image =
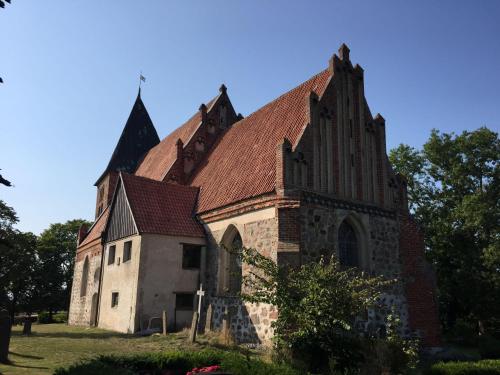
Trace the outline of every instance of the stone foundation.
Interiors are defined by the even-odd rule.
[[[267,304],[256,304],[244,303],[237,298],[227,297],[216,297],[209,299],[213,309],[213,316],[212,320],[213,330],[218,331],[222,330],[222,325],[226,311],[229,315],[230,319],[230,328],[233,339],[239,343],[268,344],[273,336],[273,330],[270,324],[277,319],[277,311],[275,307]]]

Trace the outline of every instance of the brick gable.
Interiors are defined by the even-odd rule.
[[[189,184],[200,187],[200,195],[198,205],[198,212],[202,212],[234,203],[243,200],[274,191],[276,187],[276,148],[279,142],[286,138],[293,144],[297,142],[309,120],[309,96],[312,90],[321,95],[329,82],[330,74],[328,70],[324,70],[307,81],[263,107],[246,118],[236,123],[225,132],[194,176]]]

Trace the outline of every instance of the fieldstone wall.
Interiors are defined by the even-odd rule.
[[[401,334],[407,336],[411,334],[408,324],[408,308],[404,290],[404,281],[402,273],[402,265],[399,252],[399,224],[396,218],[335,208],[309,205],[303,205],[301,209],[301,255],[303,263],[319,260],[321,256],[329,257],[333,254],[338,255],[338,229],[343,220],[347,219],[357,232],[360,266],[364,270],[375,275],[382,275],[389,279],[398,279],[398,281],[381,296],[379,308],[368,311],[366,315],[357,319],[359,327],[371,333],[385,330],[386,316],[393,311],[400,317],[402,323]]]
[[[262,304],[255,304],[245,303],[238,298],[219,294],[217,288],[219,261],[221,250],[219,246],[227,228],[209,232],[207,258],[207,273],[206,278],[208,295],[201,321],[205,321],[206,308],[211,304],[213,313],[212,324],[214,330],[221,330],[225,314],[229,313],[231,333],[236,341],[242,343],[264,343],[269,342],[273,335],[271,322],[277,318],[277,311],[273,306]],[[245,223],[239,223],[235,218],[235,226],[241,235],[244,247],[256,249],[262,254],[274,260],[277,258],[278,228],[278,222],[276,218],[271,218]],[[243,273],[248,271],[243,264]]]
[[[97,245],[79,254],[75,263],[69,313],[68,321],[68,325],[87,326],[91,325],[91,321],[92,300],[94,295],[96,296],[98,292],[100,278],[101,254],[102,245]],[[88,255],[89,263],[89,271],[87,279],[87,290],[85,296],[80,296],[81,290],[82,273],[85,259]],[[93,300],[97,300],[95,296]]]
[[[222,323],[226,313],[229,316],[231,333],[234,339],[239,343],[267,344],[273,336],[272,322],[277,319],[277,311],[274,306],[266,304],[255,304],[245,303],[237,298],[215,296],[210,299],[213,311],[213,329],[217,331],[222,329]]]

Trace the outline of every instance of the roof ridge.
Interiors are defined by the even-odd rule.
[[[286,96],[299,89],[322,74],[328,71],[328,69],[325,69],[312,76],[308,79],[299,84],[291,89],[272,100],[256,110],[244,118],[236,122],[231,126],[233,126],[250,118],[256,114],[257,113],[266,108],[283,97]],[[320,95],[319,93],[316,94]]]
[[[197,190],[198,188],[193,186],[187,185],[183,185],[175,183],[173,183],[161,180],[156,180],[146,177],[128,173],[124,172],[121,172],[123,178],[133,180],[141,180],[148,183],[151,183],[170,188],[179,189],[190,189]]]
[[[184,121],[181,125],[174,129],[163,138],[160,142],[161,143],[162,142],[176,131],[181,128],[189,122],[193,120],[194,120],[195,117],[199,115],[199,110],[198,110],[191,116],[190,116],[188,120]],[[203,103],[203,104],[207,105],[207,112],[211,109],[213,105],[216,101],[222,94],[219,94],[215,96],[215,97],[208,101],[207,104]],[[191,138],[190,138],[183,144],[186,144]],[[192,137],[192,133],[191,136]]]

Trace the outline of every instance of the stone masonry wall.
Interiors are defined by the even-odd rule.
[[[379,308],[367,312],[366,316],[358,318],[358,324],[366,330],[375,331],[385,328],[387,314],[394,310],[402,320],[402,334],[407,336],[411,334],[408,323],[408,308],[404,290],[404,282],[402,272],[402,265],[399,253],[399,225],[396,218],[387,217],[341,209],[310,205],[306,205],[301,207],[301,248],[302,262],[316,261],[322,256],[329,257],[333,254],[338,255],[338,229],[340,225],[346,218],[357,233],[360,265],[362,269],[376,275],[382,275],[389,279],[399,279],[396,283],[381,296]]]
[[[78,254],[75,264],[74,273],[69,312],[68,325],[86,326],[90,325],[93,295],[97,295],[99,286],[101,259],[101,245],[97,244],[81,253]],[[81,288],[82,274],[85,258],[88,255],[89,263],[89,271],[87,279],[87,291],[86,295],[81,297]],[[97,300],[95,296],[93,300]]]
[[[207,254],[207,279],[208,297],[206,302],[212,305],[213,315],[212,325],[214,330],[220,330],[225,313],[229,313],[231,332],[234,339],[241,343],[267,343],[273,335],[271,322],[277,318],[277,311],[272,305],[243,303],[239,298],[221,295],[217,290],[218,271],[220,251],[219,245],[227,228],[209,232],[209,244]],[[278,223],[276,218],[267,219],[235,225],[241,235],[244,247],[256,249],[264,255],[276,260],[278,233]],[[206,318],[202,316],[201,321],[204,322]],[[245,265],[242,273],[246,272]]]

